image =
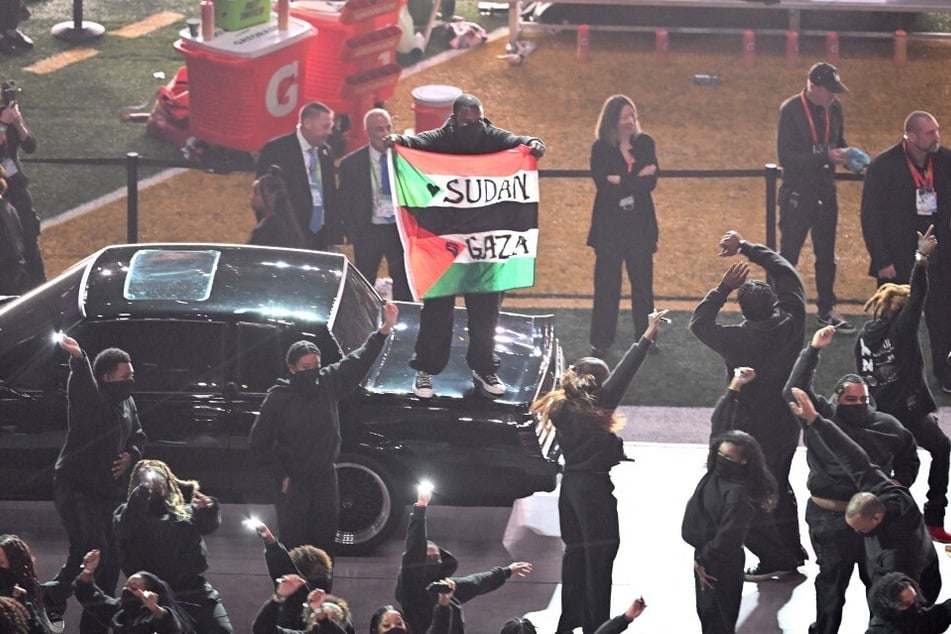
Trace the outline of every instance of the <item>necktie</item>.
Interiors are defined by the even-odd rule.
[[[324,210],[322,196],[322,186],[320,165],[316,148],[312,147],[308,151],[309,162],[308,167],[310,187],[311,191],[313,204],[312,213],[309,224],[309,230],[313,233],[317,233],[323,225]]]
[[[380,156],[381,193],[387,196],[391,195],[390,181],[389,176],[387,155],[384,151]]]

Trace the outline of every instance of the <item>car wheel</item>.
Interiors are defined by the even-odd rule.
[[[404,502],[397,494],[394,480],[388,469],[375,459],[359,455],[343,455],[336,464],[339,492],[340,510],[336,540],[337,554],[350,555],[368,553],[389,538],[401,520]]]

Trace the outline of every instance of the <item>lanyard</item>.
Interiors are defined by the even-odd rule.
[[[813,142],[814,145],[818,145],[819,141],[817,132],[805,94],[804,90],[800,95],[800,99],[809,125]],[[825,139],[824,144],[829,146],[830,138],[830,132],[831,118],[828,106],[824,107],[825,115]]]
[[[917,189],[928,188],[933,190],[934,178],[933,164],[930,153],[928,156],[924,175],[919,171],[912,161],[907,149],[907,141],[903,141],[903,147],[905,154],[906,162],[913,178]]]

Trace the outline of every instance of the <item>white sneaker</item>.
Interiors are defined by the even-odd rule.
[[[417,371],[415,379],[413,392],[416,397],[427,399],[432,398],[434,394],[432,387],[432,375],[422,371]]]
[[[476,386],[487,396],[494,397],[504,395],[507,389],[505,385],[495,373],[485,374],[481,374],[473,369],[472,374]]]

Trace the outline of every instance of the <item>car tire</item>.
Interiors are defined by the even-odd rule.
[[[399,524],[403,513],[404,501],[397,492],[396,483],[390,471],[376,459],[357,454],[344,454],[336,462],[340,505],[340,511],[336,541],[336,553],[343,555],[355,555],[369,553],[390,537]]]

